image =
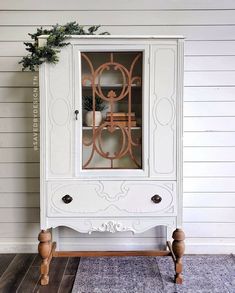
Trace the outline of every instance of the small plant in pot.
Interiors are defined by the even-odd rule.
[[[93,124],[96,126],[98,126],[101,124],[102,120],[102,111],[107,108],[107,107],[104,102],[100,97],[96,96],[95,99],[95,109],[93,109],[93,97],[91,96],[84,96],[83,99],[83,109],[87,111],[85,118],[85,122],[87,126],[93,126]],[[95,114],[95,118],[94,124],[93,122],[93,110]]]

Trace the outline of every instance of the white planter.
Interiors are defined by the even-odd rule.
[[[87,126],[93,126],[93,111],[88,111],[86,114],[85,121]],[[95,126],[99,126],[101,124],[102,120],[102,113],[99,111],[95,111]]]

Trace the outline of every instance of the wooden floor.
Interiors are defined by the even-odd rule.
[[[53,259],[50,265],[50,281],[49,285],[45,286],[40,286],[39,281],[40,276],[39,271],[40,259],[38,255],[34,254],[0,254],[0,293],[15,293],[13,292],[21,293],[19,292],[26,293],[36,292],[51,293],[66,293],[71,292],[80,259],[78,257],[70,258],[65,257],[61,258],[53,258]]]

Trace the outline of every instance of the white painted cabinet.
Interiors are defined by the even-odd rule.
[[[71,44],[61,50],[59,63],[55,65],[43,64],[40,69],[41,145],[41,230],[63,226],[67,226],[83,233],[90,233],[94,231],[107,231],[111,232],[128,231],[139,233],[158,225],[166,225],[168,229],[168,238],[171,238],[171,230],[181,226],[182,208],[182,96],[183,74],[183,41],[182,37],[166,36],[84,36],[78,37],[74,36],[69,40]],[[44,41],[43,35],[40,40]]]

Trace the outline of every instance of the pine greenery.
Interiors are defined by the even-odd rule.
[[[100,27],[99,25],[95,25],[90,27],[86,30],[83,26],[80,25],[75,22],[71,22],[64,25],[57,24],[53,26],[49,29],[38,28],[36,33],[32,34],[28,34],[34,42],[24,42],[26,49],[29,53],[28,55],[23,57],[19,63],[22,64],[22,69],[23,71],[27,69],[31,71],[37,70],[39,65],[45,62],[53,63],[57,63],[59,60],[58,53],[60,52],[60,48],[68,45],[71,43],[65,42],[71,35],[93,35],[97,33],[97,31]],[[41,35],[48,35],[47,42],[46,46],[40,47],[38,45],[38,37]],[[110,33],[104,32],[98,34],[102,35],[106,35]]]

